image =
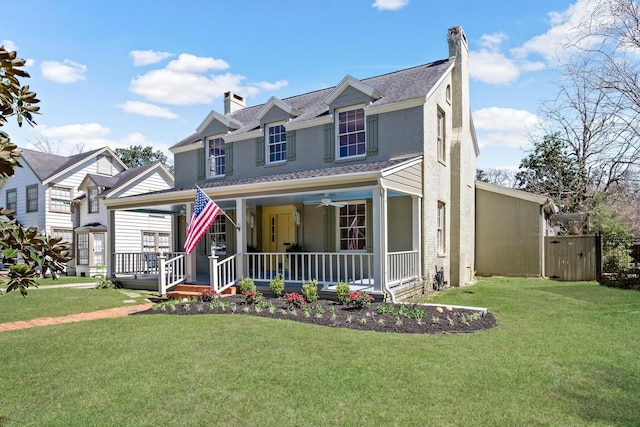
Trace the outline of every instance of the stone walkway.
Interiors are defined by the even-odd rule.
[[[86,313],[81,313],[63,316],[53,317],[46,317],[25,321],[17,321],[5,323],[0,323],[0,332],[36,327],[43,326],[47,326],[91,320],[120,317],[123,317],[133,313],[149,309],[153,303],[146,303],[130,306],[126,306],[100,310]]]

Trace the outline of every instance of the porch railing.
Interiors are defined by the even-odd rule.
[[[157,257],[159,267],[158,278],[158,291],[160,295],[165,295],[168,288],[170,288],[184,281],[186,276],[185,267],[185,253],[175,253],[176,255],[170,258],[163,255]]]
[[[210,272],[215,272],[218,274],[210,274],[210,287],[218,293],[220,293],[237,283],[238,278],[237,275],[237,258],[241,255],[233,255],[219,262],[217,261],[217,257],[209,257],[210,263]]]
[[[418,279],[419,275],[419,268],[418,251],[402,251],[398,252],[388,253],[388,286],[392,287],[404,284]]]
[[[136,277],[143,275],[157,275],[159,272],[158,256],[163,255],[169,260],[185,253],[182,252],[117,252],[113,254],[113,274],[118,275],[132,275]]]
[[[316,279],[320,285],[326,288],[339,282],[375,287],[373,272],[373,254],[369,253],[245,253],[244,258],[244,266],[247,276],[255,280],[269,281],[280,273],[285,281],[300,282]]]

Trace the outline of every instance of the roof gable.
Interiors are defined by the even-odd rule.
[[[358,80],[348,74],[324,99],[324,103],[328,105],[332,104],[347,88],[352,88],[366,95],[373,100],[377,100],[383,97],[374,87],[370,86],[362,81]]]
[[[302,113],[295,108],[279,99],[272,95],[269,99],[258,112],[256,116],[257,120],[262,120],[269,112],[272,108],[277,108],[283,111],[291,116],[296,117]]]

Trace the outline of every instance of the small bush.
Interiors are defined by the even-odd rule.
[[[303,308],[307,303],[302,295],[294,292],[295,293],[285,293],[284,296],[285,300],[287,303],[288,308],[291,310],[297,308]]]
[[[270,281],[269,286],[271,291],[276,297],[280,297],[283,295],[285,286],[283,279],[281,274],[278,274]]]
[[[245,304],[257,304],[263,302],[264,297],[262,293],[258,291],[244,291],[246,292],[242,292],[241,297]]]
[[[211,302],[218,298],[217,297],[216,291],[212,289],[207,289],[202,291],[199,300],[205,302]]]
[[[350,287],[348,283],[343,282],[339,282],[336,287],[336,298],[338,303],[343,304],[347,304],[349,300]]]
[[[251,278],[243,278],[239,283],[239,290],[241,294],[245,292],[254,291],[256,290],[256,286],[254,282]]]
[[[354,291],[349,294],[349,298],[348,305],[349,305],[355,308],[364,308],[370,306],[372,300],[374,297],[363,291]]]
[[[114,289],[116,288],[116,284],[110,280],[103,276],[99,276],[98,278],[97,276],[98,281],[95,287],[95,289]]]
[[[302,294],[308,304],[315,301],[319,299],[318,288],[318,284],[315,279],[309,282],[302,282]]]

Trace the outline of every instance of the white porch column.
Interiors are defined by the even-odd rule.
[[[373,245],[374,257],[373,255],[375,288],[376,291],[382,291],[388,281],[388,263],[387,256],[388,252],[387,223],[387,196],[385,188],[373,189],[372,206],[373,204]]]
[[[412,250],[418,252],[416,270],[416,272],[418,279],[423,280],[422,271],[422,247],[421,242],[422,230],[421,207],[421,198],[417,196],[412,196]]]
[[[244,254],[246,251],[247,234],[246,217],[246,199],[239,198],[235,200],[236,210],[236,223],[240,229],[236,229],[236,253],[241,255],[237,258],[236,267],[236,277],[241,278],[245,276],[244,267]]]
[[[196,254],[196,250],[190,254],[187,254],[185,258],[185,280],[188,282],[195,282],[196,278],[196,264],[197,258]],[[185,225],[186,223],[185,231],[188,229],[190,222],[193,210],[194,204],[193,202],[189,202],[185,204],[186,209],[185,214]]]
[[[108,210],[107,221],[107,228],[108,232],[106,242],[106,252],[105,256],[108,257],[107,267],[106,278],[112,278],[114,274],[115,268],[114,264],[116,260],[115,253],[115,210]],[[70,249],[73,251],[73,248]]]

